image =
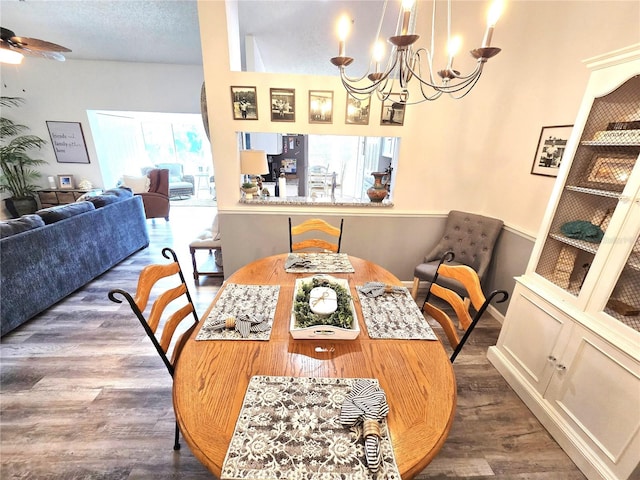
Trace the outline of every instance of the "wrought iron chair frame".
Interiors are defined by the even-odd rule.
[[[135,298],[123,289],[112,289],[108,294],[108,298],[115,303],[123,303],[116,295],[120,295],[126,299],[156,349],[172,378],[174,373],[174,366],[186,341],[195,328],[199,325],[199,320],[181,268],[176,253],[170,248],[164,247],[161,254],[174,262],[167,264],[154,264],[146,266],[141,272],[138,281]],[[156,317],[158,322],[153,329],[144,314],[149,301],[150,291],[158,280],[177,274],[179,275],[180,285],[164,292],[155,299],[148,318]],[[165,307],[173,301],[181,297],[182,295],[186,296],[187,304],[172,314],[166,321],[162,329],[160,342],[155,334]],[[192,313],[194,322],[179,338],[173,348],[172,358],[173,362],[167,357],[167,352],[175,334],[176,328]],[[139,296],[142,285],[147,274],[153,271],[160,271],[160,274],[153,275],[154,280],[145,286],[145,292]],[[174,450],[180,450],[179,435],[179,427],[176,420],[175,431]],[[167,328],[172,329],[166,337]],[[166,348],[162,344],[166,344]]]
[[[455,361],[469,337],[490,304],[496,296],[501,295],[495,303],[502,303],[508,299],[508,293],[504,290],[494,290],[486,298],[482,291],[478,275],[472,268],[465,265],[445,265],[445,262],[454,261],[455,255],[452,251],[448,251],[441,257],[433,280],[430,284],[422,309],[436,320],[442,326],[451,345],[454,350],[450,358],[451,364]],[[454,323],[443,310],[428,302],[431,293],[448,303],[454,310],[458,319],[458,323],[465,332],[460,339]],[[456,292],[440,285],[435,282],[439,275],[453,278],[462,284],[469,294],[469,298],[463,298]],[[476,312],[472,319],[469,310],[471,305]],[[464,282],[471,282],[469,285]],[[464,280],[469,278],[474,280]]]

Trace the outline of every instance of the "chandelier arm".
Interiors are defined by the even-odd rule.
[[[473,89],[475,85],[479,80],[481,76],[482,72],[483,71],[480,71],[477,76],[464,92],[462,95],[458,96],[453,95],[454,92],[449,93],[450,96],[455,99],[460,99],[466,96]]]
[[[389,77],[385,77],[376,90],[378,92],[385,92],[386,89],[387,91],[387,87],[391,81],[391,85],[388,90],[389,94],[393,89],[394,81],[395,80]]]
[[[435,90],[434,94],[431,96],[425,93],[423,84],[420,84],[420,91],[424,100],[417,102],[418,103],[422,103],[422,101],[430,101],[437,100],[443,93],[443,92],[439,90]]]
[[[365,86],[360,86],[353,84],[349,83],[348,78],[341,76],[341,80],[344,87],[347,91],[353,94],[364,95],[371,95],[374,91],[379,90],[386,88],[387,78],[383,78],[376,82]]]
[[[343,68],[340,69],[340,74],[343,86],[349,90],[362,94],[370,94],[382,84],[386,82],[389,77],[390,73],[394,70],[397,63],[397,57],[391,64],[378,80],[373,81],[370,85],[364,86],[360,86],[354,85],[358,82],[361,81],[366,77],[361,77],[357,79],[350,78],[345,73]]]
[[[417,60],[418,72],[413,74],[420,80],[422,86],[424,84],[431,86],[436,84],[433,76],[432,53],[428,50],[422,47],[422,48],[417,49],[413,55]],[[429,81],[425,82],[422,78],[422,59],[421,52],[424,52],[427,59],[427,63],[429,76]]]
[[[423,79],[421,75],[421,69],[419,68],[417,72],[413,69],[409,63],[405,62],[406,67],[416,79],[418,79],[421,84],[426,85],[437,90],[452,91],[457,91],[462,88],[464,88],[466,84],[473,82],[475,78],[479,75],[483,68],[484,62],[479,59],[476,64],[474,71],[467,75],[460,75],[453,72],[449,72],[452,76],[452,77],[459,81],[452,85],[436,84],[433,80],[433,71],[429,70],[430,81]],[[419,58],[418,56],[418,65],[420,68]],[[420,55],[417,51],[415,55]]]
[[[436,90],[440,91],[447,94],[451,95],[462,90],[465,90],[468,86],[473,84],[477,81],[477,77],[468,79],[463,82],[450,85],[446,84],[437,87]]]
[[[482,69],[478,69],[476,75],[473,77],[467,77],[464,81],[448,86],[448,88],[444,89],[444,93],[452,94],[468,88],[473,88],[473,87],[480,77],[481,73],[482,73]]]
[[[410,74],[411,70],[407,62],[408,62],[407,51],[402,51],[401,54],[399,70],[399,74],[398,74],[400,86],[401,89],[406,89],[408,82],[411,79]]]
[[[478,60],[475,68],[471,73],[467,75],[464,75],[456,74],[454,70],[454,72],[452,72],[454,78],[458,79],[459,80],[464,80],[474,78],[478,75],[478,73],[482,71],[484,63],[480,60]]]
[[[420,52],[423,51],[426,53],[428,58],[430,58],[429,52],[425,48],[420,48],[414,53],[414,57],[417,57],[417,61],[416,63],[420,70],[416,72],[407,62],[406,66],[411,73],[422,85],[426,85],[432,88],[437,89],[442,88],[442,85],[438,85],[435,81],[433,75],[432,66],[429,62],[429,80],[425,80],[421,75],[421,60]]]
[[[358,78],[354,77],[350,77],[346,75],[344,67],[340,67],[340,75],[342,79],[347,81],[351,83],[356,83],[361,81],[365,79],[369,73],[369,69],[360,77]]]
[[[375,89],[370,85],[363,87],[359,87],[355,85],[350,84],[346,78],[341,75],[341,80],[344,87],[348,92],[355,94],[366,95],[370,95]]]
[[[391,78],[387,78],[383,86],[379,88],[376,92],[378,98],[382,103],[389,98],[393,93],[395,83],[395,79]],[[387,85],[391,84],[390,85],[387,90]]]
[[[396,54],[397,50],[397,46],[394,46],[391,51],[385,70],[382,73],[382,78],[388,78],[395,68],[399,61],[398,55]]]
[[[407,106],[438,99],[445,93],[455,99],[462,99],[473,89],[481,77],[485,62],[500,52],[500,48],[489,47],[490,36],[485,35],[482,46],[469,52],[478,61],[470,73],[462,74],[453,67],[453,57],[449,57],[448,65],[442,70],[434,70],[436,4],[434,0],[432,14],[431,37],[431,48],[417,48],[414,52],[414,42],[419,39],[419,35],[413,34],[413,26],[409,31],[407,23],[412,17],[415,23],[415,6],[412,14],[408,14],[406,10],[400,10],[395,36],[390,37],[389,42],[393,45],[383,70],[379,71],[380,64],[375,53],[371,56],[367,71],[360,77],[349,77],[344,69],[353,62],[352,58],[342,56],[331,59],[331,63],[339,67],[341,81],[348,94],[357,99],[375,94],[383,102],[391,99]],[[452,0],[447,0],[446,32],[448,43],[451,39],[452,13]],[[414,77],[418,79],[419,98],[415,99],[410,98],[410,83]],[[389,0],[384,0],[382,12],[375,41],[379,40]],[[396,79],[399,85],[399,91],[394,92]],[[423,57],[427,57],[423,68]]]

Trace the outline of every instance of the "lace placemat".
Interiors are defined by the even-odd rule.
[[[366,296],[361,290],[361,286],[357,288],[364,319],[370,338],[417,339],[436,340],[438,339],[412,297],[408,289],[404,287],[397,293],[387,293],[373,298]]]
[[[347,254],[341,253],[290,253],[285,262],[285,271],[289,273],[353,273],[355,270],[349,259]]]
[[[227,284],[196,337],[196,340],[270,340],[271,328],[258,332],[251,332],[245,339],[238,331],[231,329],[220,329],[214,328],[219,321],[231,317],[237,317],[242,314],[253,315],[257,314],[266,316],[270,327],[273,323],[274,317],[278,300],[280,285],[257,285]]]
[[[232,439],[222,467],[221,480],[270,479],[337,480],[372,480],[377,479],[400,480],[386,421],[381,424],[382,437],[380,441],[383,461],[377,474],[371,473],[366,464],[361,425],[350,430],[339,423],[340,411],[344,400],[356,379],[253,376],[250,381]]]

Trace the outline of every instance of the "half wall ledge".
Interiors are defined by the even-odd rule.
[[[390,208],[394,206],[393,202],[386,200],[379,202],[373,202],[369,200],[363,200],[351,198],[343,198],[337,197],[333,199],[329,197],[320,197],[316,198],[310,197],[263,197],[257,198],[255,197],[251,199],[241,198],[238,202],[242,204],[253,205],[282,206],[319,206],[352,207],[375,208]]]

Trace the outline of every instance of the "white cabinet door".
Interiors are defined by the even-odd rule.
[[[542,395],[546,389],[549,381],[555,370],[556,360],[562,355],[573,324],[571,318],[556,309],[522,285],[517,282],[509,308],[508,322],[504,324],[498,343],[498,348],[507,356],[509,360],[538,392]]]
[[[587,330],[576,325],[563,355],[558,359],[555,370],[544,396],[552,407],[590,449],[598,454],[591,460],[601,464],[599,469],[609,473],[604,477],[628,478],[640,460],[640,374],[637,362],[633,358]]]

